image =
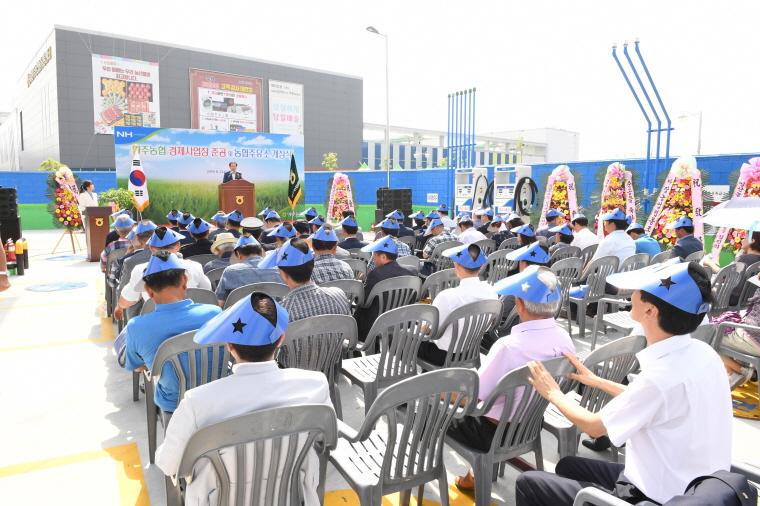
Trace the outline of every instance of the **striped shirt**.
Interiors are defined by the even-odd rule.
[[[306,318],[328,314],[350,315],[350,305],[346,294],[340,288],[324,288],[310,282],[294,288],[282,299],[281,305],[288,311],[290,323]]]
[[[101,270],[104,271],[109,267],[106,263],[108,255],[113,251],[130,247],[131,242],[129,239],[123,238],[119,238],[119,239],[107,245],[101,254],[100,261]],[[107,280],[110,286],[115,287],[116,285],[116,271],[118,264],[114,262],[114,269],[113,271],[109,269],[107,273]]]
[[[430,238],[425,245],[423,251],[423,255],[430,256],[437,245],[449,241],[457,241],[457,237],[452,234],[449,230],[444,228],[442,232],[439,234]]]
[[[392,236],[388,236],[393,240],[397,247],[398,251],[397,258],[399,258],[407,256],[411,256],[412,254],[411,250],[408,245],[400,241],[396,238]],[[369,262],[367,267],[368,271],[373,269],[375,266],[374,260],[372,257]]]
[[[353,271],[349,265],[342,261],[337,259],[334,255],[327,253],[317,255],[314,260],[314,267],[311,279],[314,283],[319,284],[325,283],[331,281],[345,279],[354,279]]]

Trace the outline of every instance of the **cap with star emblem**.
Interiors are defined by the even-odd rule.
[[[708,312],[711,307],[710,303],[703,301],[699,287],[688,272],[689,263],[681,263],[677,258],[673,261],[623,273],[613,274],[607,277],[607,283],[619,288],[645,291],[677,308],[692,314],[702,314]]]
[[[358,224],[356,220],[353,216],[348,216],[339,223],[339,225],[353,227],[358,227]]]
[[[380,228],[384,228],[392,230],[400,228],[398,222],[394,219],[389,217],[384,220],[378,225]]]
[[[480,248],[474,244],[468,244],[445,250],[442,254],[464,267],[470,269],[476,269],[481,267],[486,263],[487,259]]]
[[[443,226],[443,222],[439,219],[437,218],[432,220],[425,233],[425,235],[427,235],[431,233],[433,229],[439,226]]]
[[[604,213],[598,218],[603,221],[616,220],[629,220],[628,216],[619,208],[610,212]]]
[[[683,227],[693,227],[693,221],[689,217],[685,216],[681,216],[680,218],[672,222],[667,224],[664,228],[669,229],[675,229]]]
[[[512,251],[505,257],[509,260],[518,261],[523,260],[535,263],[544,264],[549,263],[550,256],[547,251],[542,248],[539,242],[535,242],[528,245]]]
[[[152,221],[148,220],[141,220],[137,225],[137,226],[134,230],[135,234],[140,234],[148,231],[155,230],[157,227]]]
[[[495,216],[492,221],[492,224],[496,224],[498,223],[505,222],[506,221],[504,217],[500,216]]]
[[[267,236],[273,237],[277,237],[288,238],[296,236],[296,231],[294,227],[289,230],[282,224],[281,224],[268,233]]]
[[[440,219],[441,216],[436,210],[432,211],[426,215],[426,218],[431,219]]]
[[[179,241],[185,237],[183,235],[165,227],[157,227],[147,244],[149,246],[157,248],[165,247],[173,244]]]
[[[310,207],[298,215],[304,216],[308,218],[313,218],[318,216],[319,214],[315,208],[314,207]]]
[[[321,226],[325,224],[326,223],[324,219],[322,219],[318,216],[308,221],[309,224],[312,225]]]
[[[413,219],[417,219],[421,220],[425,219],[425,215],[422,211],[418,211],[418,212],[409,216],[409,218]]]
[[[548,231],[552,233],[560,233],[566,235],[573,235],[573,232],[567,224],[562,224],[564,225],[557,226],[549,229]]]
[[[584,214],[580,213],[577,213],[573,215],[571,221],[575,222],[574,221],[581,218],[586,218]]]
[[[626,230],[626,233],[633,231],[631,230],[642,229],[645,228],[640,224],[636,222],[632,222]]]
[[[380,239],[361,248],[361,252],[385,252],[391,254],[398,254],[398,247],[395,241],[391,237],[387,236]]]
[[[234,249],[251,244],[256,245],[260,245],[260,244],[256,239],[251,236],[242,236],[238,239]],[[218,234],[221,235],[223,234]]]
[[[242,213],[240,211],[236,210],[227,215],[228,220],[231,220],[239,222],[243,221],[244,217]]]
[[[400,210],[396,210],[386,215],[386,218],[393,218],[397,220],[402,220],[405,218],[404,214],[399,211]]]
[[[529,223],[521,226],[511,229],[511,232],[515,234],[521,234],[530,237],[536,236],[534,230],[530,227]]]
[[[210,225],[201,218],[195,218],[191,224],[187,228],[188,231],[193,234],[202,234],[206,232],[210,229]]]
[[[466,219],[470,218],[470,215],[468,213],[464,212],[461,212],[457,214],[456,219],[463,220],[461,219]]]
[[[551,209],[546,213],[545,217],[549,218],[550,217],[562,217],[566,215],[557,209]]]
[[[178,223],[179,223],[186,226],[190,224],[196,218],[190,213],[182,213],[182,215],[177,218]]]
[[[493,217],[495,213],[494,213],[493,209],[489,208],[484,208],[486,209],[482,209],[480,213],[477,214]]]
[[[334,231],[331,227],[325,228],[325,226],[321,226],[317,231],[317,232],[308,237],[310,239],[314,239],[322,241],[331,242],[338,242],[338,238]]]
[[[520,219],[521,217],[515,213],[510,213],[509,215],[505,217],[505,221],[511,221],[515,219]]]
[[[281,218],[279,214],[275,211],[274,210],[270,210],[265,216],[265,220],[278,219],[278,220]]]
[[[259,211],[258,216],[265,216],[265,218],[269,214],[274,211],[272,207],[270,206],[268,206],[260,212]]]
[[[553,276],[556,280],[556,275],[549,268],[541,266],[530,266],[523,271],[517,274],[510,276],[499,281],[494,285],[494,291],[500,295],[511,295],[529,301],[539,303],[550,303],[559,299],[561,294],[561,285],[557,279],[554,291],[550,290],[538,276]]]
[[[314,259],[313,251],[309,248],[306,254],[291,245],[289,240],[283,244],[281,248],[272,252],[259,263],[258,268],[263,269],[267,268],[300,266]]]
[[[194,335],[194,341],[199,344],[209,344],[221,342],[250,346],[262,346],[274,343],[284,334],[288,326],[289,316],[287,311],[280,305],[276,301],[272,300],[276,308],[276,317],[275,322],[256,311],[253,303],[263,297],[270,299],[272,298],[262,292],[254,292],[249,296],[245,297],[228,309],[217,315],[202,326]]]
[[[139,293],[145,291],[145,280],[147,276],[161,272],[173,269],[187,270],[175,253],[170,253],[166,251],[157,251],[151,256],[143,273],[140,281],[137,282],[135,286],[135,291]]]
[[[449,209],[446,204],[441,204],[436,210],[436,211],[441,212],[448,212],[449,210]]]

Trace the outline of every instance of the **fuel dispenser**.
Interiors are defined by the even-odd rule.
[[[514,212],[521,215],[527,215],[535,204],[537,189],[535,182],[531,179],[532,171],[531,166],[510,164],[494,166],[494,172],[493,181],[487,193],[487,202],[494,210],[496,214],[502,215]],[[518,202],[514,202],[517,194]]]
[[[470,212],[483,206],[489,185],[487,177],[488,171],[488,167],[476,167],[468,168],[456,169],[455,176],[455,214],[462,212]]]

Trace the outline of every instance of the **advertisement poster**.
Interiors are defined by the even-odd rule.
[[[208,221],[218,210],[218,185],[222,183],[224,174],[228,171],[230,162],[235,162],[243,179],[256,185],[257,208],[272,206],[279,211],[291,211],[288,202],[288,185],[290,174],[291,152],[294,156],[299,179],[304,182],[304,137],[300,135],[271,134],[174,129],[117,127],[114,134],[115,146],[117,186],[126,190],[135,152],[139,154],[150,197],[150,204],[141,214],[157,223],[166,223],[165,216],[173,209],[189,212]],[[299,204],[305,203],[302,195]]]
[[[92,54],[93,74],[94,130],[96,134],[113,134],[114,126],[147,127],[160,127],[159,80],[158,63],[130,59],[111,56]]]
[[[269,80],[269,129],[271,133],[292,134],[303,134],[303,85],[299,84],[279,81]]]
[[[262,79],[194,69],[190,69],[191,115],[191,125],[193,129],[221,131],[250,132],[259,132],[263,130]]]

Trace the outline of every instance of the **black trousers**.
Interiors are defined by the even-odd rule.
[[[483,452],[488,452],[496,432],[497,425],[484,416],[475,417],[471,416],[465,416],[460,419],[454,419],[448,429],[447,434],[457,441],[458,441]]]
[[[431,341],[421,342],[418,352],[418,357],[426,361],[435,365],[442,366],[444,365],[447,354],[447,350],[442,350]]]
[[[633,485],[626,480],[622,473],[624,469],[624,464],[606,462],[578,457],[565,457],[559,461],[556,467],[556,474],[540,471],[531,471],[523,473],[517,478],[515,487],[516,501],[516,506],[572,506],[576,495],[582,489],[588,487],[594,487],[632,504],[647,500],[652,501]]]

